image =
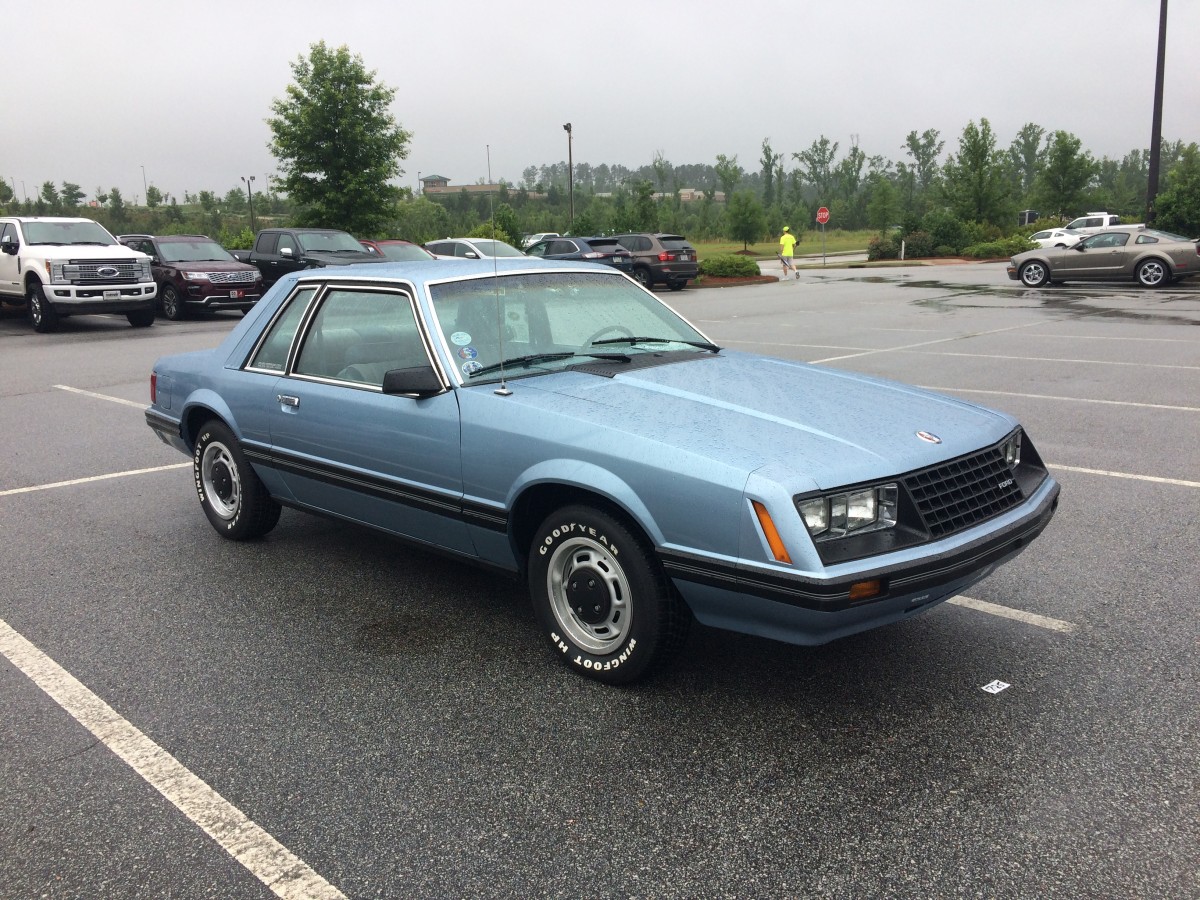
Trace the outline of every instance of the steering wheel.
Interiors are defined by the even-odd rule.
[[[610,332],[617,333],[630,338],[634,337],[633,332],[623,325],[609,325],[600,329],[589,337],[582,345],[583,349],[589,347],[597,340],[601,337]]]

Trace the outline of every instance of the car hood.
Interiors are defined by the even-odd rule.
[[[163,263],[162,265],[181,270],[201,272],[240,272],[252,270],[257,271],[256,267],[245,263],[233,261],[181,261],[177,262]]]
[[[111,245],[58,244],[28,244],[28,250],[50,258],[60,259],[65,258],[88,260],[144,259],[147,255],[122,244]],[[27,249],[23,245],[22,252]]]
[[[939,463],[1001,440],[1018,423],[1006,415],[956,399],[859,374],[789,361],[726,351],[719,355],[636,370],[610,378],[575,371],[525,380],[521,384],[582,403],[566,412],[585,418],[592,425],[658,443],[675,446],[751,472],[772,463],[809,476],[819,490],[885,477]],[[920,438],[918,432],[935,435],[940,444]]]

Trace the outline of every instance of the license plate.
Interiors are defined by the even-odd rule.
[[[239,299],[243,297],[245,293],[244,290],[230,290],[229,295],[231,299]]]
[[[679,260],[683,262],[687,262],[691,261],[691,256],[687,253],[681,253],[679,256]]]
[[[120,290],[104,290],[103,295],[105,299],[119,299],[120,295]]]

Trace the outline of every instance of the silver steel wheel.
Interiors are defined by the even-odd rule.
[[[200,464],[200,473],[205,495],[213,512],[223,520],[232,520],[238,513],[242,500],[242,486],[236,462],[228,447],[221,443],[214,441],[204,448]]]
[[[547,572],[547,592],[553,614],[559,626],[574,643],[589,652],[600,654],[610,653],[625,640],[632,626],[631,591],[622,566],[604,545],[587,538],[580,537],[566,541],[553,552]]]
[[[1164,264],[1158,260],[1147,260],[1140,265],[1137,272],[1138,281],[1145,287],[1156,287],[1164,283],[1168,277],[1168,273]]]
[[[1039,287],[1044,284],[1049,280],[1049,274],[1045,266],[1040,261],[1031,261],[1023,266],[1020,271],[1020,279],[1026,285],[1032,287]]]

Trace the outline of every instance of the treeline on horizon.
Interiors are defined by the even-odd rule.
[[[749,170],[734,156],[719,155],[714,163],[673,164],[658,152],[650,163],[634,169],[617,164],[574,163],[573,184],[565,161],[526,167],[518,184],[501,181],[495,193],[456,191],[420,197],[401,187],[389,221],[369,237],[398,237],[421,242],[447,236],[497,231],[511,240],[540,230],[592,234],[650,230],[683,233],[697,240],[757,240],[778,233],[786,223],[796,230],[815,228],[815,212],[821,205],[830,209],[830,228],[883,231],[898,225],[910,232],[931,212],[949,215],[999,236],[1016,231],[1019,211],[1037,209],[1043,222],[1069,219],[1085,211],[1108,210],[1136,222],[1145,218],[1149,171],[1149,150],[1131,150],[1119,159],[1092,156],[1074,135],[1027,123],[1004,148],[986,118],[968,123],[951,152],[936,128],[907,134],[901,160],[866,155],[854,142],[845,147],[823,135],[802,151],[784,155],[763,139],[760,157]],[[44,182],[31,199],[17,199],[11,179],[0,180],[0,212],[29,215],[85,214],[117,233],[207,233],[231,247],[247,246],[251,238],[251,203],[256,226],[305,220],[304,212],[273,184],[249,196],[243,185],[222,192],[202,190],[177,198],[149,185],[142,203],[130,204],[116,188],[97,188],[90,196],[73,182]],[[1163,141],[1154,222],[1191,235],[1200,234],[1200,154],[1195,143]],[[702,196],[686,201],[680,193],[691,189]],[[328,227],[348,227],[350,223],[327,222]]]

